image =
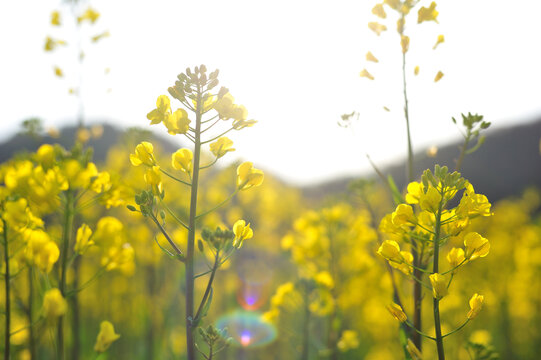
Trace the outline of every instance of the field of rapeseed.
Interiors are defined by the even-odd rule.
[[[186,68],[156,99],[156,107],[143,114],[140,128],[123,132],[118,142],[107,147],[104,161],[95,161],[90,143],[104,135],[102,125],[86,125],[83,108],[79,109],[77,129],[69,147],[42,141],[39,120],[24,122],[25,132],[37,141],[36,151],[20,151],[0,165],[0,241],[1,247],[0,348],[5,359],[37,360],[150,359],[328,359],[332,360],[453,359],[537,359],[541,347],[541,195],[536,188],[523,189],[522,195],[494,202],[460,173],[471,152],[482,151],[488,122],[481,115],[469,113],[453,120],[464,138],[453,164],[442,164],[415,174],[406,78],[419,75],[420,67],[407,64],[410,40],[408,29],[438,20],[437,3],[418,0],[386,0],[373,6],[369,28],[378,36],[385,31],[396,31],[402,64],[401,88],[407,141],[407,184],[402,189],[374,163],[374,177],[353,180],[347,189],[316,199],[260,169],[258,164],[248,161],[216,166],[236,150],[230,133],[246,136],[258,122],[250,118],[246,107],[222,84],[220,71],[201,65]],[[96,24],[101,14],[92,7],[75,6],[72,15],[78,27]],[[384,67],[374,53],[368,51],[360,81],[377,82],[370,69]],[[48,36],[44,45],[47,52],[72,44]],[[53,11],[50,21],[53,28],[63,25],[62,11]],[[340,125],[347,128],[359,114],[343,114]],[[96,44],[110,35],[106,31],[86,40]],[[434,51],[446,41],[443,35],[435,34]],[[185,145],[172,151],[173,137]],[[79,87],[69,90],[78,98],[83,97]],[[441,81],[444,73],[437,71],[432,82]],[[63,77],[63,69],[55,67],[55,75]],[[50,140],[61,135],[50,131]]]

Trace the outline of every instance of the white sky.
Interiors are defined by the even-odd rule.
[[[220,68],[220,81],[259,123],[255,127],[234,133],[231,137],[237,149],[229,158],[241,157],[294,183],[311,183],[368,170],[366,151],[380,166],[405,154],[406,142],[402,108],[401,65],[400,45],[395,28],[395,14],[389,11],[385,23],[390,29],[378,37],[367,28],[367,22],[378,20],[370,12],[376,1],[255,1],[172,1],[99,0],[90,2],[102,15],[95,26],[85,26],[88,37],[108,29],[112,36],[95,45],[87,46],[83,79],[86,116],[90,121],[105,119],[119,126],[140,126],[148,129],[147,113],[154,108],[157,95],[164,94],[184,68],[205,63],[210,70]],[[495,129],[541,117],[541,20],[541,0],[454,0],[438,2],[439,23],[416,24],[417,13],[410,15],[407,31],[411,38],[408,67],[412,135],[415,149],[451,142],[460,136],[450,119],[468,111],[485,115]],[[60,6],[60,1],[0,1],[0,42],[2,49],[0,60],[0,141],[14,133],[23,119],[39,116],[49,127],[72,122],[77,111],[76,100],[66,94],[77,75],[75,47],[44,54],[43,47],[46,35],[73,41],[73,26],[51,27],[49,13]],[[360,120],[350,130],[336,126],[340,115],[354,110],[360,113]],[[53,65],[62,66],[67,76],[61,81],[53,76]],[[377,78],[374,82],[358,76],[364,66]],[[372,51],[381,63],[367,63],[364,58],[366,51]],[[438,34],[444,34],[446,41],[433,52],[432,48]],[[446,74],[436,85],[432,80],[439,69]],[[416,64],[421,68],[420,76],[414,78],[411,71]],[[67,24],[67,7],[61,7]],[[111,69],[109,75],[103,75],[106,67]],[[165,136],[165,128],[156,128]]]

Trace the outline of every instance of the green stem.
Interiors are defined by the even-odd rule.
[[[179,218],[174,213],[163,200],[159,197],[160,204],[164,207],[169,214],[173,217],[176,222],[187,230],[189,230],[188,226]]]
[[[170,237],[166,231],[160,223],[152,213],[151,217],[162,233],[167,240],[174,249],[177,254],[177,258],[182,262],[183,262],[183,254],[182,252]]]
[[[194,335],[193,331],[194,309],[194,250],[196,225],[195,225],[197,210],[197,196],[199,176],[201,141],[201,126],[202,116],[201,112],[202,104],[201,87],[198,85],[196,112],[196,120],[194,153],[193,172],[190,202],[189,227],[187,246],[185,279],[186,285],[186,326],[187,360],[195,360]]]
[[[33,313],[34,291],[34,282],[33,267],[28,267],[28,282],[29,286],[28,307],[28,313],[29,323],[33,325]],[[29,340],[30,360],[37,360],[36,347],[36,334],[33,326],[30,326],[29,333]]]
[[[68,254],[72,230],[74,214],[74,196],[70,189],[66,193],[66,200],[64,216],[64,221],[62,241],[61,262],[61,269],[59,289],[63,297],[66,297],[66,280],[67,272]],[[57,355],[59,360],[64,360],[64,332],[63,328],[64,322],[64,317],[60,317],[58,320],[57,331]]]
[[[467,325],[467,324],[470,320],[471,319],[467,319],[465,322],[456,329],[442,336],[442,338],[444,338],[455,333],[459,331],[465,326]]]
[[[219,204],[212,208],[212,209],[205,211],[202,213],[196,216],[196,219],[198,219],[212,212],[225,204],[233,198],[238,192],[240,188],[239,186],[228,198],[227,198]]]
[[[165,174],[165,175],[178,182],[188,186],[191,186],[191,184],[182,180],[181,180],[174,176],[169,173],[161,168],[160,167],[160,171]]]
[[[209,278],[205,292],[197,311],[194,320],[196,323],[200,321],[201,312],[205,305],[207,301],[210,294],[212,288],[212,284],[217,270],[220,264],[220,260],[219,256],[220,250],[218,250],[215,257],[215,262],[211,272],[210,278]]]
[[[5,271],[5,331],[5,335],[4,360],[10,360],[10,324],[11,320],[10,287],[9,257],[8,240],[8,235],[7,237],[8,229],[7,223],[4,219],[2,220],[3,224],[4,249]]]
[[[445,357],[443,343],[443,339],[441,329],[441,324],[439,306],[439,298],[434,297],[433,304],[433,309],[434,319],[435,325],[436,343],[438,354],[438,360],[445,360]],[[433,265],[433,273],[438,273],[439,269],[439,241],[441,225],[441,218],[443,203],[443,199],[439,205],[438,211],[436,215],[435,233],[434,242]],[[443,198],[443,192],[442,194],[442,200]]]

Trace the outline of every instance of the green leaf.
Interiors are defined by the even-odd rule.
[[[388,175],[387,179],[391,193],[393,197],[393,201],[394,201],[396,205],[403,203],[405,203],[405,199],[402,196],[402,195],[398,189],[395,182],[391,175]]]

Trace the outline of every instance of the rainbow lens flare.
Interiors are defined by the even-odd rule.
[[[277,331],[273,325],[263,320],[260,313],[254,312],[250,312],[239,310],[220,318],[216,323],[217,328],[222,329],[227,328],[227,335],[233,338],[233,345],[245,348],[254,347],[260,347],[268,344],[274,341],[277,335]]]

